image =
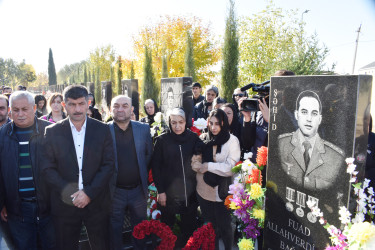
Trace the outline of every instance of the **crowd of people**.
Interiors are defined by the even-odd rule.
[[[166,118],[167,128],[160,136],[152,138],[150,130],[154,123],[156,114],[159,110],[156,100],[147,99],[144,104],[145,117],[136,122],[131,98],[121,94],[113,98],[110,105],[110,122],[103,123],[101,115],[95,104],[95,98],[85,87],[70,85],[61,94],[55,93],[46,98],[42,95],[36,95],[24,90],[5,92],[0,97],[0,203],[2,224],[9,227],[12,239],[17,249],[79,249],[79,240],[82,224],[86,227],[91,249],[123,249],[123,229],[125,214],[129,214],[132,228],[147,218],[148,187],[151,173],[158,193],[158,206],[161,212],[161,221],[173,228],[179,215],[180,232],[176,245],[180,249],[202,222],[212,222],[216,235],[216,250],[221,239],[226,249],[232,249],[234,235],[230,213],[224,204],[232,178],[232,169],[246,152],[252,152],[252,161],[256,158],[257,148],[267,145],[269,114],[267,92],[259,101],[259,111],[242,110],[242,105],[248,94],[239,88],[234,90],[232,104],[220,97],[218,87],[211,85],[206,87],[204,97],[200,83],[194,83],[192,87],[194,108],[194,120],[201,118],[207,119],[207,129],[199,136],[188,128],[187,116],[182,108],[170,109]],[[134,249],[146,249],[146,241],[132,238]],[[290,71],[282,71],[280,75],[291,75]]]

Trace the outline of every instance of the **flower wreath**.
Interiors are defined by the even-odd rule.
[[[192,234],[194,235],[190,237],[186,245],[183,249],[184,250],[198,250],[201,246],[201,249],[210,250],[214,250],[215,248],[215,232],[211,223],[209,223],[201,227]]]
[[[147,235],[154,234],[158,236],[161,240],[160,244],[154,249],[159,250],[173,250],[177,238],[173,233],[172,231],[166,224],[156,220],[145,220],[140,223],[134,227],[133,234],[133,236],[137,239],[142,239]]]

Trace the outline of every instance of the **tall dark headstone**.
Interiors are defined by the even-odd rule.
[[[346,172],[345,158],[354,157],[357,168],[360,172],[359,177],[363,176],[367,145],[372,81],[371,76],[360,76],[325,76],[271,77],[270,101],[269,148],[267,175],[266,223],[265,221],[263,249],[271,250],[278,249],[300,249],[311,250],[324,249],[326,245],[331,243],[327,232],[311,212],[306,203],[310,200],[314,201],[322,211],[325,219],[340,229],[340,224],[338,211],[340,206],[349,206],[351,185],[349,181],[350,177]]]
[[[128,79],[124,80],[121,80],[121,94],[125,95],[132,98],[132,104],[134,108],[134,113],[136,117],[136,120],[139,120],[139,110],[140,106],[139,101],[138,80],[138,79]]]
[[[92,82],[88,82],[87,84],[87,88],[89,92],[90,93],[94,94],[95,92],[95,84]]]
[[[193,105],[192,96],[192,77],[179,77],[175,78],[161,78],[161,112],[165,115],[167,115],[168,110],[178,107],[180,107],[184,109],[186,115],[187,125],[189,128],[192,124]]]
[[[101,105],[105,114],[104,113],[103,117],[106,117],[106,115],[109,111],[110,106],[112,98],[112,83],[109,81],[102,81],[101,84],[101,92],[102,90],[101,96],[102,100]]]

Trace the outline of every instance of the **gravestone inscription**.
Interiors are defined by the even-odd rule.
[[[271,77],[270,99],[269,146],[267,177],[266,219],[264,231],[264,249],[302,249],[309,250],[324,249],[330,242],[329,235],[307,206],[307,201],[314,201],[322,211],[325,219],[340,229],[339,213],[339,207],[349,205],[351,184],[349,182],[350,176],[346,172],[345,158],[354,157],[358,170],[363,174],[366,153],[370,108],[372,77],[368,76],[307,76],[285,77]]]

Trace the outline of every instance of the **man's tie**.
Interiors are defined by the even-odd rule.
[[[308,167],[310,159],[309,152],[310,147],[311,149],[311,145],[309,141],[304,141],[303,144],[305,150],[304,153],[304,159],[306,168]]]

